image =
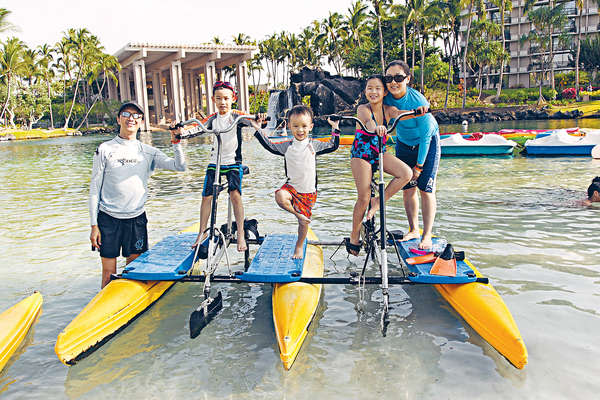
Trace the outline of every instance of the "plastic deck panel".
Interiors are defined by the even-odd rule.
[[[168,236],[164,238],[149,250],[142,254],[125,268],[122,274],[123,278],[148,281],[173,280],[181,280],[192,266],[192,260],[194,255],[194,251],[191,247],[195,242],[197,235],[196,233],[183,234]]]
[[[297,239],[297,235],[285,234],[271,234],[266,236],[262,244],[247,271],[237,277],[241,280],[251,282],[276,283],[282,283],[298,281],[301,277],[303,268],[304,259],[306,252],[307,241],[305,239],[303,250],[303,259],[292,259]]]

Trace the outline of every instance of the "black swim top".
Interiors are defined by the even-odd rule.
[[[385,114],[385,109],[383,105],[382,106],[383,122],[383,126],[386,126],[387,128],[387,120]],[[369,109],[371,112],[371,117],[377,127],[377,122],[370,104],[369,105]]]

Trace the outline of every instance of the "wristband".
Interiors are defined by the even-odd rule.
[[[338,129],[333,129],[331,133],[332,136],[340,136],[341,131]]]
[[[416,165],[414,168],[416,171],[421,172],[423,171],[423,167],[421,166]]]

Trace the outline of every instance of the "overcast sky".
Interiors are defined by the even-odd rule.
[[[62,32],[70,28],[84,27],[99,38],[108,53],[113,54],[128,42],[171,43],[207,43],[216,35],[226,43],[231,43],[233,35],[242,32],[257,40],[263,39],[270,34],[284,30],[297,34],[315,19],[324,19],[330,11],[344,13],[351,6],[352,0],[300,0],[292,1],[256,0],[252,1],[230,0],[207,1],[203,0],[146,0],[142,1],[110,0],[2,0],[0,6],[11,11],[8,20],[18,27],[18,31],[2,35],[2,39],[9,35],[18,37],[31,47],[46,43],[54,45],[62,36]]]

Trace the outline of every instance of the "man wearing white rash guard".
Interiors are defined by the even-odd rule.
[[[144,117],[142,109],[137,103],[127,102],[122,105],[118,112],[117,121],[120,128],[119,135],[109,141],[102,143],[97,149],[93,158],[92,178],[90,184],[89,208],[91,224],[90,240],[93,248],[99,250],[102,263],[102,287],[109,283],[111,274],[116,273],[116,260],[120,253],[125,257],[128,264],[148,249],[147,220],[144,208],[148,195],[147,179],[156,168],[169,170],[186,171],[186,162],[179,142],[175,137],[178,131],[171,131],[171,137],[175,158],[171,158],[161,151],[137,140],[136,135]]]

